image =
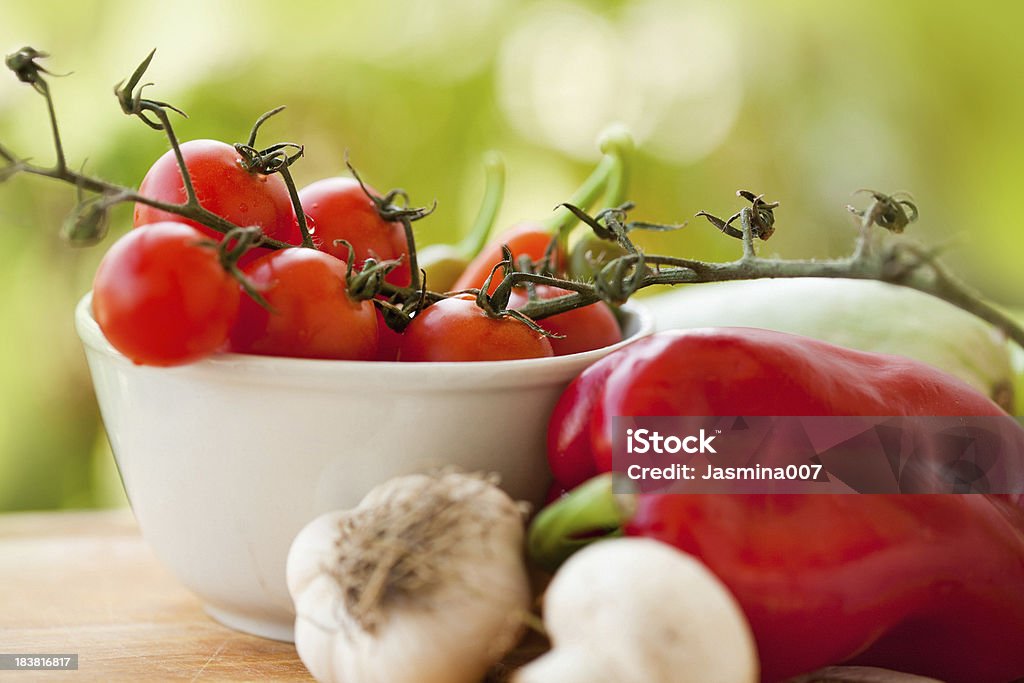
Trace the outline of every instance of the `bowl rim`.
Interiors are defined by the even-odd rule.
[[[456,371],[461,376],[486,377],[531,369],[555,371],[561,369],[579,369],[654,332],[654,320],[647,307],[638,302],[629,301],[620,308],[632,324],[632,332],[621,341],[605,347],[575,354],[542,358],[492,361],[456,362],[429,362],[367,361],[302,358],[221,352],[190,364],[165,368],[151,368],[160,371],[182,371],[186,369],[222,371],[293,376],[358,375],[368,371],[378,378],[397,375],[409,380],[418,376],[435,376],[439,373],[449,376]],[[85,346],[111,359],[136,367],[147,367],[136,365],[112,346],[102,333],[91,309],[92,292],[88,291],[80,300],[75,309],[76,331]]]

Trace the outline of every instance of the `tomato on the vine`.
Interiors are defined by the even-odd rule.
[[[216,245],[194,228],[180,223],[162,222],[139,227],[119,239],[102,259],[94,280],[92,306],[95,319],[109,342],[118,350],[137,364],[168,366],[193,362],[223,347],[239,311],[240,293],[238,284],[221,263]]]
[[[230,336],[231,348],[235,352],[281,356],[350,360],[372,360],[376,357],[378,340],[377,316],[374,305],[368,300],[357,301],[350,297],[347,288],[346,263],[326,253],[311,248],[289,248],[273,252],[245,266],[243,271],[251,284],[265,299],[271,310],[265,309],[248,296],[242,300],[238,318]]]
[[[601,348],[622,341],[622,332],[617,320],[608,305],[600,301],[584,307],[578,308],[540,320],[538,324],[546,330],[558,336],[551,337],[550,341],[554,354],[560,356]],[[542,300],[555,298],[572,293],[568,290],[546,285],[535,285],[536,296]],[[529,300],[526,288],[514,288],[507,308],[520,309],[527,305]]]
[[[374,203],[365,193],[356,179],[345,177],[333,177],[317,181],[299,191],[300,202],[306,215],[311,218],[315,226],[313,237],[318,249],[344,260],[349,258],[348,247],[338,240],[344,240],[352,246],[356,266],[361,267],[364,261],[371,257],[379,261],[402,258],[402,263],[385,277],[389,283],[402,287],[410,285],[409,248],[404,228],[400,222],[389,222],[381,218]]]
[[[379,308],[377,311],[378,335],[378,351],[375,359],[381,361],[397,361],[399,350],[402,340],[402,333],[396,331],[389,326]]]
[[[502,247],[507,244],[512,252],[514,260],[524,255],[535,261],[543,259],[550,246],[554,235],[540,224],[526,223],[514,227],[494,239],[472,260],[452,287],[453,291],[476,288],[481,288],[496,265],[502,261]],[[493,294],[502,279],[499,271],[492,279],[488,294]],[[563,259],[562,251],[556,248],[554,255],[555,266],[556,270]]]
[[[483,361],[551,357],[553,352],[547,337],[529,327],[525,322],[509,317],[492,318],[476,305],[473,297],[459,296],[446,299],[433,304],[416,315],[403,334],[399,354],[399,361]]]
[[[301,235],[293,206],[284,180],[278,175],[264,175],[246,170],[242,158],[230,144],[214,140],[193,140],[181,144],[180,148],[199,202],[204,208],[241,227],[259,226],[268,237],[292,244],[301,243]],[[140,195],[168,203],[183,203],[188,198],[174,152],[170,150],[158,159],[148,171],[139,189]],[[194,221],[138,202],[135,206],[134,223],[135,227],[159,221],[169,221],[188,224],[216,239],[222,238],[219,233]],[[256,248],[244,257],[243,264],[270,250]]]

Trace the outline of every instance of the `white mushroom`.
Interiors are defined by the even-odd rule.
[[[692,557],[660,542],[633,537],[598,542],[574,554],[555,576],[544,597],[544,621],[554,649],[517,672],[514,683],[756,683],[759,675],[755,643],[743,613],[727,589],[704,565]]]

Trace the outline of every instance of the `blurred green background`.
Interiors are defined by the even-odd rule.
[[[843,208],[858,187],[912,191],[923,212],[915,231],[926,243],[953,243],[949,259],[965,278],[1002,304],[1024,305],[1024,270],[1018,265],[1020,156],[1024,148],[1023,43],[1018,36],[1024,5],[1018,3],[852,2],[515,2],[511,0],[383,0],[371,3],[217,1],[74,3],[1,1],[0,46],[7,53],[27,44],[53,53],[47,67],[74,75],[52,81],[69,160],[109,179],[134,186],[167,146],[161,135],[120,114],[110,89],[156,46],[149,96],[173,102],[191,115],[176,126],[180,137],[243,140],[255,116],[281,103],[290,109],[264,127],[263,138],[302,142],[308,155],[293,169],[300,184],[340,172],[345,149],[376,187],[404,186],[418,202],[439,201],[436,216],[417,225],[423,244],[456,238],[468,225],[481,192],[481,155],[492,147],[505,154],[510,178],[501,224],[544,216],[571,192],[596,159],[595,137],[612,120],[628,123],[639,141],[632,194],[639,218],[675,223],[703,208],[726,215],[738,207],[733,191],[745,187],[782,201],[776,235],[763,251],[792,257],[837,256],[849,250],[855,228]],[[130,225],[130,208],[115,214],[111,236],[101,247],[73,251],[57,238],[62,218],[73,203],[73,190],[48,180],[20,176],[0,186],[0,510],[120,505],[123,501],[73,324],[73,309],[106,246]],[[6,72],[0,75],[0,141],[40,163],[52,157],[43,101]],[[682,233],[648,242],[648,247],[718,260],[736,256],[738,243],[693,220]]]

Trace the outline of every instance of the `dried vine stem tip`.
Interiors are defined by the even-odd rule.
[[[50,57],[48,53],[36,50],[37,49],[27,46],[5,57],[5,64],[18,78],[22,82],[37,86],[42,83],[41,73],[60,77],[68,74],[56,74],[39,65],[36,60]]]
[[[135,113],[141,100],[141,87],[139,93],[135,94],[133,91],[145,73],[153,59],[156,50],[154,48],[139,65],[128,79],[120,81],[115,87],[114,91],[124,113],[129,115]]]
[[[286,109],[286,105],[280,105],[260,116],[255,122],[251,130],[250,135],[246,144],[248,147],[255,148],[257,135],[259,130],[263,123]]]
[[[62,237],[70,244],[77,247],[91,246],[100,242],[107,233],[109,218],[108,207],[98,196],[86,200],[80,201],[64,221],[61,232]]]
[[[256,226],[237,227],[229,231],[218,241],[205,241],[206,244],[216,249],[221,263],[224,268],[240,285],[247,295],[261,307],[271,313],[276,313],[274,309],[238,266],[238,260],[251,249],[260,245],[264,237],[262,230]]]
[[[915,222],[920,215],[916,204],[908,193],[898,192],[888,195],[874,190],[860,189],[853,194],[870,194],[873,199],[871,206],[863,211],[847,205],[847,210],[862,218],[866,218],[872,223],[889,231],[897,234],[902,233],[909,224]]]
[[[617,241],[619,236],[608,223],[609,217],[613,220],[624,217],[626,211],[633,205],[628,205],[614,209],[607,209],[601,212],[596,216],[591,216],[584,210],[570,203],[562,202],[554,208],[565,208],[584,224],[591,228],[593,232],[600,240]],[[617,211],[613,216],[612,211]]]
[[[264,175],[270,175],[276,173],[280,173],[304,156],[304,146],[297,143],[286,142],[273,145],[262,150],[258,150],[248,145],[237,143],[233,147],[242,159],[242,166],[249,172]]]
[[[737,195],[746,199],[752,203],[752,214],[751,225],[753,232],[753,236],[764,241],[770,238],[775,230],[774,225],[775,221],[774,210],[779,207],[779,202],[764,202],[763,195],[755,195],[749,191],[739,190]]]
[[[152,120],[146,115],[146,111],[153,111],[157,109],[169,109],[188,119],[186,113],[174,106],[162,101],[142,99],[142,90],[153,83],[139,84],[157,50],[153,49],[126,81],[119,82],[114,89],[115,94],[123,112],[127,115],[138,116],[146,125],[156,130],[164,130],[162,122]]]
[[[402,264],[403,260],[401,257],[397,259],[387,260],[379,262],[372,258],[366,260],[359,271],[348,278],[348,294],[355,301],[373,300],[380,294],[387,275]]]
[[[695,216],[704,217],[713,225],[725,234],[738,239],[743,239],[743,232],[732,225],[735,221],[739,220],[745,211],[749,212],[749,219],[752,236],[763,241],[769,239],[775,232],[775,222],[774,209],[779,208],[779,202],[764,202],[764,194],[758,195],[746,190],[738,190],[736,195],[752,203],[750,207],[737,212],[725,220],[705,211],[699,211]]]
[[[0,149],[0,157],[3,157],[9,164],[0,169],[0,184],[8,180],[17,174],[24,171],[29,166],[24,162],[19,162],[8,156]]]
[[[372,191],[366,184],[359,173],[350,161],[348,149],[345,151],[344,163],[367,197],[375,206],[378,214],[382,220],[389,222],[406,220],[413,221],[419,220],[428,216],[436,210],[437,204],[436,200],[428,207],[409,207],[409,195],[402,189],[392,189],[382,197]],[[395,202],[400,199],[401,205]]]

